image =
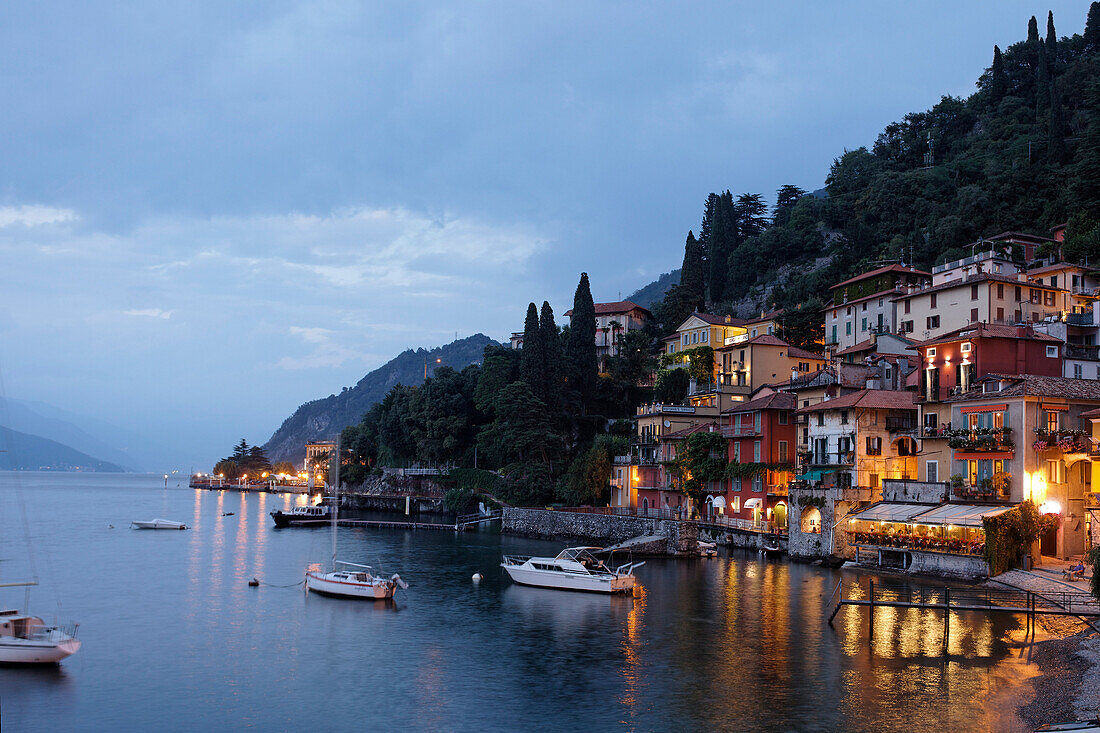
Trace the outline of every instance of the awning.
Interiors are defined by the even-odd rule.
[[[796,480],[807,481],[819,481],[823,479],[825,475],[836,472],[835,470],[815,469],[811,469],[807,473],[796,476]]]
[[[762,499],[758,497],[747,499],[742,506],[746,509],[758,508],[762,506]]]
[[[727,505],[725,497],[721,496],[711,498],[710,502],[714,508],[725,508]]]
[[[957,460],[1008,460],[1012,459],[1014,455],[1014,451],[957,451],[953,457]]]
[[[851,516],[851,518],[863,521],[878,521],[883,522],[906,523],[913,517],[933,509],[936,505],[926,504],[879,502]]]
[[[917,516],[912,521],[917,524],[944,525],[952,525],[970,527],[983,527],[982,517],[992,517],[1005,512],[1012,508],[1008,506],[990,506],[959,504],[945,504]]]
[[[998,412],[1008,410],[1008,404],[997,404],[995,405],[990,405],[968,406],[960,408],[960,412],[963,414],[979,413],[984,412]]]

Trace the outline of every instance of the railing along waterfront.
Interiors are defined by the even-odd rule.
[[[546,508],[552,511],[656,519],[672,520],[695,523],[701,525],[763,533],[785,534],[787,529],[776,526],[774,522],[762,520],[757,522],[734,517],[688,518],[673,508],[654,508],[646,509],[634,507],[594,507],[586,506],[566,507],[555,506]]]

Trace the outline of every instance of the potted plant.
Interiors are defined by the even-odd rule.
[[[951,476],[949,480],[953,491],[956,496],[962,496],[962,491],[964,483],[964,477],[958,473]]]

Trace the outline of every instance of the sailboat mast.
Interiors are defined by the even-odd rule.
[[[337,544],[337,515],[338,511],[340,456],[340,438],[339,436],[336,445],[336,454],[333,472],[335,477],[334,482],[333,502],[332,511],[332,567],[334,572],[336,568]]]

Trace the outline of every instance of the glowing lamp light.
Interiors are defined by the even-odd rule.
[[[1047,501],[1040,505],[1039,510],[1041,514],[1061,514],[1061,507],[1059,502],[1051,500],[1052,501]]]

